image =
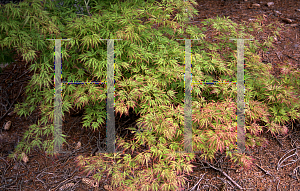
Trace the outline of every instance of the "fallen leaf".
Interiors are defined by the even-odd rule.
[[[267,6],[270,7],[275,4],[274,3],[274,2],[269,2],[268,1]]]
[[[11,126],[11,121],[9,121],[5,124],[4,129],[5,130],[9,130]]]
[[[104,189],[110,191],[112,191],[112,187],[109,185],[104,185]]]
[[[75,150],[78,150],[81,146],[81,142],[78,142],[75,148]]]
[[[260,4],[255,3],[251,5],[253,6],[251,7],[255,8],[259,8],[260,6]]]
[[[25,163],[27,163],[29,160],[28,156],[23,152],[22,155],[22,161]]]
[[[292,23],[293,21],[293,20],[286,18],[282,18],[283,21],[287,23]]]

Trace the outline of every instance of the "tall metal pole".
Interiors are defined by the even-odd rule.
[[[186,11],[188,14],[188,9],[186,7]],[[190,16],[189,18],[189,22],[191,20]],[[185,3],[187,0],[184,0]]]

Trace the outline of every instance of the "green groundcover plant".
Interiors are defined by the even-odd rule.
[[[283,78],[277,79],[271,73],[271,63],[262,63],[257,53],[260,50],[266,51],[271,48],[275,37],[279,34],[275,24],[266,26],[259,22],[238,25],[227,18],[218,18],[203,20],[201,28],[187,24],[188,17],[193,17],[198,12],[193,8],[194,0],[189,3],[179,0],[145,1],[140,0],[123,2],[113,1],[104,1],[78,2],[84,9],[82,14],[76,14],[76,9],[69,0],[60,5],[51,1],[30,0],[17,5],[9,4],[1,6],[0,41],[1,48],[7,48],[17,51],[26,61],[31,63],[30,67],[34,74],[26,89],[26,101],[17,105],[15,109],[19,115],[29,116],[36,109],[40,110],[41,118],[37,124],[31,125],[11,156],[20,158],[22,152],[28,153],[35,147],[48,151],[53,151],[54,83],[54,53],[55,41],[49,41],[45,39],[72,39],[68,41],[62,41],[62,77],[64,81],[93,81],[104,82],[106,78],[106,42],[98,39],[124,39],[115,42],[115,111],[121,115],[127,115],[130,108],[141,117],[137,120],[140,131],[134,128],[129,129],[136,134],[129,142],[120,137],[116,137],[117,150],[124,153],[109,154],[101,153],[96,156],[87,157],[79,156],[77,161],[87,174],[92,174],[95,180],[99,181],[105,173],[111,177],[114,190],[183,190],[185,182],[185,175],[191,173],[194,166],[190,164],[196,154],[177,151],[184,151],[184,90],[185,52],[184,41],[175,40],[182,38],[201,40],[192,41],[192,82],[209,81],[236,81],[237,65],[237,49],[236,42],[228,39],[235,38],[253,39],[251,32],[262,31],[267,28],[273,30],[273,35],[260,42],[256,39],[245,42],[245,114],[246,148],[265,145],[267,141],[260,136],[263,131],[269,131],[273,134],[287,134],[286,123],[292,120],[299,120],[299,71],[287,64],[282,65]],[[236,103],[237,89],[235,84],[192,84],[192,116],[193,150],[198,151],[201,158],[212,161],[218,152],[224,152],[231,160],[248,169],[252,166],[254,159],[242,153],[234,152],[236,139]],[[62,114],[70,111],[73,107],[84,109],[83,127],[98,129],[106,122],[106,84],[62,84]],[[206,38],[209,32],[217,42],[209,42]]]

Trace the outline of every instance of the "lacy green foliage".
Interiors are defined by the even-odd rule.
[[[53,49],[56,42],[44,40],[48,38],[67,39],[71,41],[62,41],[62,57],[63,71],[62,76],[65,81],[106,81],[106,42],[98,39],[124,39],[114,43],[115,63],[115,112],[128,115],[129,108],[133,108],[135,112],[141,114],[141,118],[137,120],[139,129],[130,128],[135,134],[135,139],[128,142],[117,136],[117,146],[124,152],[132,151],[122,156],[118,154],[101,154],[95,157],[78,157],[78,164],[84,167],[86,172],[93,174],[96,180],[100,180],[103,173],[112,175],[112,185],[115,190],[178,190],[185,185],[184,175],[190,173],[193,167],[190,163],[194,158],[194,154],[175,153],[184,149],[183,135],[184,129],[184,44],[176,39],[184,38],[197,39],[205,38],[207,33],[212,34],[218,43],[205,40],[192,41],[193,82],[219,80],[236,81],[236,64],[237,50],[236,41],[230,41],[231,38],[254,38],[249,33],[263,30],[275,26],[265,26],[261,23],[251,23],[246,26],[234,23],[227,18],[208,19],[202,22],[202,29],[185,24],[189,15],[185,13],[187,6],[191,13],[197,13],[191,5],[181,0],[162,0],[161,3],[150,1],[136,1],[121,3],[109,3],[109,1],[92,1],[86,15],[77,15],[68,3],[57,11],[51,1],[42,7],[39,1],[23,2],[16,9],[11,3],[0,8],[5,16],[0,18],[1,35],[1,47],[14,48],[27,61],[32,61],[30,68],[35,72],[26,89],[26,101],[16,106],[17,114],[28,116],[37,108],[42,116],[37,125],[31,125],[13,155],[19,155],[23,150],[27,153],[36,146],[48,151],[53,151],[53,119],[54,111],[53,96],[54,60]],[[273,36],[261,43],[257,40],[245,42],[245,96],[246,148],[264,145],[266,141],[260,135],[264,128],[274,134],[288,132],[284,123],[290,120],[299,120],[299,71],[287,65],[282,65],[283,79],[277,79],[270,74],[271,64],[262,64],[256,51],[272,48]],[[230,159],[247,168],[251,167],[253,159],[247,155],[234,152],[236,139],[236,107],[235,102],[237,89],[235,84],[217,84],[211,85],[194,83],[192,92],[193,150],[200,151],[200,158],[212,160],[217,152],[225,152]],[[64,85],[62,87],[62,113],[68,112],[75,107],[85,109],[83,126],[97,129],[104,124],[106,115],[106,85]],[[274,36],[279,35],[278,31],[274,29]],[[42,54],[37,58],[37,50]],[[147,148],[142,150],[142,146]]]

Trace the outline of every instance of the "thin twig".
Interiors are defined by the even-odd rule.
[[[188,24],[201,22],[203,21],[189,21],[191,22],[186,22],[186,24]]]
[[[0,159],[1,159],[8,165],[10,164],[3,158],[1,156]]]
[[[280,145],[282,148],[283,146],[283,145],[278,139],[276,135],[275,134],[275,138]]]
[[[199,180],[193,187],[193,189],[192,187],[190,191],[193,191],[203,178],[206,174],[207,173],[203,174],[201,178]]]
[[[290,150],[283,155],[284,156],[280,158],[277,165],[277,172],[279,168],[282,167],[292,164],[296,162],[300,159],[296,151],[293,155],[291,155],[289,156],[283,160],[284,157],[289,153],[294,150],[297,150],[299,148],[300,148],[300,147],[295,147],[297,148],[295,148],[291,150]],[[298,159],[296,160],[292,160],[294,161],[285,165],[281,166],[281,164],[287,160],[289,158],[293,156],[296,156],[294,155],[298,156]]]
[[[27,74],[30,70],[29,69],[27,70],[21,75],[14,80],[14,82],[11,83],[14,83],[16,82],[16,80],[20,79],[23,75]]]
[[[225,173],[225,172],[220,169],[213,166],[207,162],[206,161],[202,161],[207,164],[212,168],[219,171],[225,176],[236,186],[240,189],[243,190],[243,188],[233,180],[232,179],[232,178]]]
[[[259,166],[260,165],[254,164],[266,174],[275,178],[277,177],[274,176],[268,171]]]
[[[14,104],[17,99],[18,99],[20,95],[22,90],[22,85],[19,93],[19,94],[14,100],[10,106],[10,107],[7,111],[0,119],[0,121],[6,116]]]
[[[279,61],[281,61],[281,59],[278,53],[279,52],[276,52],[277,58],[278,56]]]

